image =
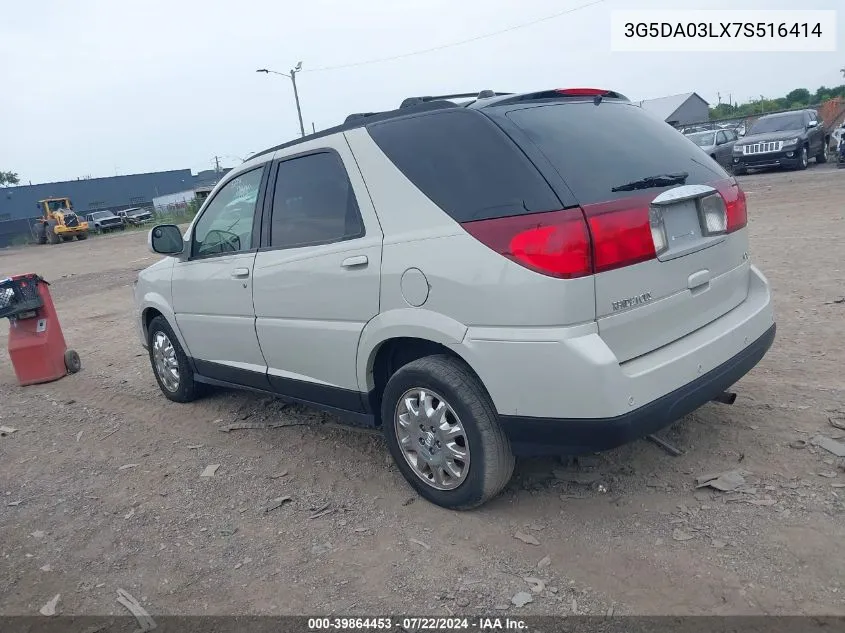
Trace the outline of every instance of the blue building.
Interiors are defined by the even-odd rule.
[[[193,175],[190,169],[168,171],[27,185],[22,185],[0,188],[0,247],[15,243],[19,237],[29,235],[31,220],[40,215],[38,201],[47,198],[57,197],[70,199],[74,209],[81,216],[93,211],[106,209],[114,211],[139,206],[151,206],[153,197],[180,192],[198,187],[207,187],[216,183],[228,169],[219,171],[209,170]]]
[[[169,171],[38,184],[13,186],[0,189],[0,222],[35,217],[39,215],[38,201],[46,198],[57,197],[66,197],[70,199],[75,211],[82,215],[94,210],[104,209],[117,210],[128,207],[149,205],[155,196],[187,190],[194,186],[194,176],[189,169]]]

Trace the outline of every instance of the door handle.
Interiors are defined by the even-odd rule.
[[[234,268],[231,273],[231,277],[237,279],[243,279],[249,277],[250,272],[248,268]]]
[[[357,256],[348,257],[342,261],[341,266],[345,268],[349,268],[361,266],[368,264],[368,259],[366,255],[361,255]]]

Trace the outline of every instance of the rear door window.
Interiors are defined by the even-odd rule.
[[[551,162],[581,205],[610,201],[643,194],[644,188],[625,190],[626,186],[641,180],[666,175],[687,174],[683,184],[702,184],[728,178],[728,174],[715,163],[706,158],[696,145],[665,123],[631,104],[604,101],[598,105],[588,102],[549,104],[512,110],[505,115],[521,129]]]
[[[273,197],[270,243],[273,248],[290,248],[332,243],[361,237],[366,233],[356,198],[346,170],[339,156],[333,152],[320,152],[279,162]]]
[[[473,111],[455,109],[371,124],[367,127],[371,137],[394,164],[415,186],[456,221],[462,222],[560,209],[561,203],[538,171],[510,138],[483,114]]]

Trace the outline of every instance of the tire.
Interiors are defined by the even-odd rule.
[[[807,147],[802,145],[799,155],[798,164],[796,168],[798,170],[803,170],[807,169],[808,164],[808,160]]]
[[[151,322],[148,329],[148,341],[149,357],[154,376],[163,394],[169,399],[175,402],[186,403],[197,399],[201,394],[201,385],[195,382],[192,367],[171,327],[165,318],[157,315]],[[163,357],[176,365],[177,372],[175,383],[165,381],[166,377],[173,378],[173,373],[168,374],[163,367],[161,376],[157,364],[156,342],[159,335],[163,335],[172,348],[173,352],[172,356],[162,349]]]
[[[37,240],[38,244],[47,244],[47,237],[46,226],[44,223],[40,223],[38,231],[38,236]]]
[[[54,220],[50,220],[46,225],[45,229],[46,233],[46,239],[48,243],[53,245],[58,244],[61,240],[60,236],[55,233],[56,222]]]
[[[104,229],[103,228],[99,226],[95,226],[95,232],[97,235],[101,235],[104,233]]]
[[[422,497],[435,504],[448,509],[465,510],[479,506],[498,494],[511,479],[515,461],[507,438],[499,425],[497,413],[489,396],[480,381],[464,362],[444,354],[418,359],[402,367],[391,376],[384,391],[382,401],[382,425],[388,447],[398,468],[408,482]],[[430,466],[425,465],[432,476],[420,475],[401,445],[399,428],[410,430],[422,419],[415,419],[405,404],[407,394],[412,394],[408,399],[412,401],[418,391],[425,391],[432,399],[430,405],[435,406],[434,402],[445,403],[446,410],[451,409],[442,419],[452,422],[449,431],[460,429],[462,436],[454,436],[452,443],[468,457],[464,460],[452,458],[452,465],[463,463],[461,478],[450,477],[447,489],[438,489],[434,471]],[[447,438],[424,431],[428,434],[423,438],[439,457],[448,456],[449,452],[445,447]],[[407,432],[404,442],[421,452],[427,448],[413,437],[418,431],[415,427],[413,434]],[[406,427],[397,421],[403,408],[407,411],[402,414],[409,423]],[[442,482],[446,469],[438,468]]]
[[[829,140],[826,140],[823,145],[821,152],[815,157],[817,164],[823,164],[828,162],[829,154]]]
[[[68,374],[74,374],[80,371],[81,367],[81,361],[78,354],[75,350],[67,349],[64,355],[64,361]]]
[[[81,233],[77,234],[77,240],[81,241],[87,239],[88,235],[87,231],[86,233]]]
[[[124,231],[125,229],[125,225],[121,224],[119,228],[120,231]]]

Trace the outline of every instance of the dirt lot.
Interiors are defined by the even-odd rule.
[[[160,394],[132,325],[130,285],[138,270],[153,262],[140,233],[0,252],[0,276],[35,270],[51,281],[66,338],[82,357],[83,372],[52,384],[19,388],[8,360],[0,366],[0,422],[19,430],[0,439],[0,614],[32,614],[57,593],[60,614],[124,614],[114,591],[125,588],[155,614],[274,614],[328,612],[354,614],[542,613],[717,614],[845,614],[845,473],[831,454],[810,445],[793,449],[790,444],[818,435],[845,436],[828,418],[845,420],[845,308],[844,251],[845,171],[813,166],[806,172],[753,175],[741,179],[749,197],[752,258],[773,283],[779,331],[776,343],[763,362],[738,384],[736,405],[708,404],[664,433],[684,454],[676,458],[644,441],[570,464],[546,459],[522,461],[508,489],[497,499],[473,513],[451,513],[417,499],[390,462],[380,436],[337,428],[332,417],[251,394],[222,392],[191,405],[173,405]],[[695,488],[695,475],[733,469],[744,469],[746,484],[734,493]],[[289,427],[220,432],[220,426],[237,421],[288,423]],[[510,602],[515,593],[532,589],[526,577],[539,578],[532,602],[519,609]],[[0,357],[5,358],[7,322],[0,323]],[[265,511],[270,499],[291,496],[280,508]],[[221,465],[213,478],[198,476],[210,464]],[[517,531],[533,537],[535,545],[513,537]]]

